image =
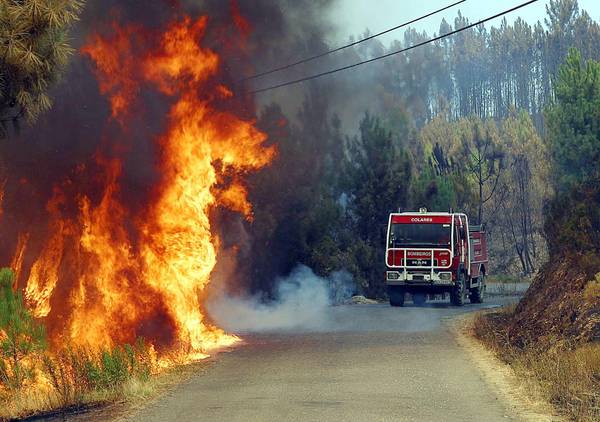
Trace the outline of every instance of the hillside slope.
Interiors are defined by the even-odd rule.
[[[508,320],[507,334],[513,346],[522,348],[530,344],[550,346],[567,342],[585,343],[600,340],[600,284],[592,270],[580,264],[586,260],[583,256],[576,255],[562,260],[553,260],[544,266],[516,308],[514,313]]]

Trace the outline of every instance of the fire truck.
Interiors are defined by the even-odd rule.
[[[414,304],[420,306],[429,298],[441,295],[445,298],[448,293],[452,305],[463,306],[467,295],[471,303],[483,303],[486,286],[485,280],[488,264],[488,255],[485,230],[483,226],[470,224],[466,214],[450,212],[446,213],[429,212],[422,208],[417,212],[390,213],[387,231],[386,262],[385,277],[391,306],[404,306],[405,293],[410,293]]]

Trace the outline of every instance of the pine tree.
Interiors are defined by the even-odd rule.
[[[546,111],[546,119],[548,130],[549,147],[551,152],[557,177],[557,190],[561,192],[568,191],[579,184],[600,174],[600,63],[595,61],[583,62],[579,51],[571,49],[565,62],[559,69],[558,75],[555,85],[555,101]]]
[[[45,347],[45,331],[43,326],[34,320],[24,303],[21,293],[13,291],[13,283],[14,275],[11,269],[0,269],[0,384],[12,389],[18,389],[31,374],[31,368],[22,362],[25,358]]]
[[[0,136],[6,135],[9,123],[17,125],[22,117],[32,122],[38,115],[51,107],[51,101],[47,92],[59,76],[73,50],[68,44],[67,31],[78,16],[83,2],[79,0],[0,0]]]
[[[367,114],[360,123],[360,138],[353,139],[349,151],[349,160],[345,181],[349,202],[348,210],[353,234],[352,245],[358,269],[355,275],[359,282],[370,296],[381,297],[385,290],[381,274],[385,243],[381,238],[382,230],[385,226],[390,212],[396,211],[400,207],[407,207],[412,175],[412,165],[407,152],[401,148],[400,143],[381,123],[380,119]],[[412,128],[407,125],[395,135],[402,140],[412,136]]]
[[[565,250],[589,253],[596,256],[600,247],[600,63],[591,60],[584,64],[580,54],[576,49],[571,49],[565,62],[560,68],[555,85],[555,102],[545,110],[548,129],[549,150],[553,160],[553,179],[557,195],[550,204],[545,223],[545,231],[548,237],[551,254]]]

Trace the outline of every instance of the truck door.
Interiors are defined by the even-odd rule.
[[[470,254],[470,250],[469,231],[466,216],[462,215],[458,218],[460,218],[462,230],[461,229],[462,239],[461,237],[462,245],[462,249],[464,254],[462,261],[469,274],[471,273],[470,262],[471,257]]]
[[[460,226],[460,222],[458,217],[454,217],[454,248],[454,256],[456,257],[460,257],[461,255],[461,251],[460,244],[461,246],[460,237],[460,232],[459,228]]]
[[[459,262],[462,263],[464,268],[468,268],[468,246],[467,237],[468,235],[467,230],[466,219],[462,216],[455,216],[455,244],[456,254],[459,258]]]

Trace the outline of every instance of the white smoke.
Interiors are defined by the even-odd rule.
[[[278,279],[275,300],[266,303],[257,297],[236,298],[227,296],[222,293],[216,294],[207,304],[209,312],[217,325],[232,333],[275,331],[306,330],[318,330],[328,325],[330,314],[329,310],[330,306],[341,303],[352,295],[354,285],[351,275],[345,271],[335,272],[328,278],[318,277],[309,267],[298,265],[288,277]]]

